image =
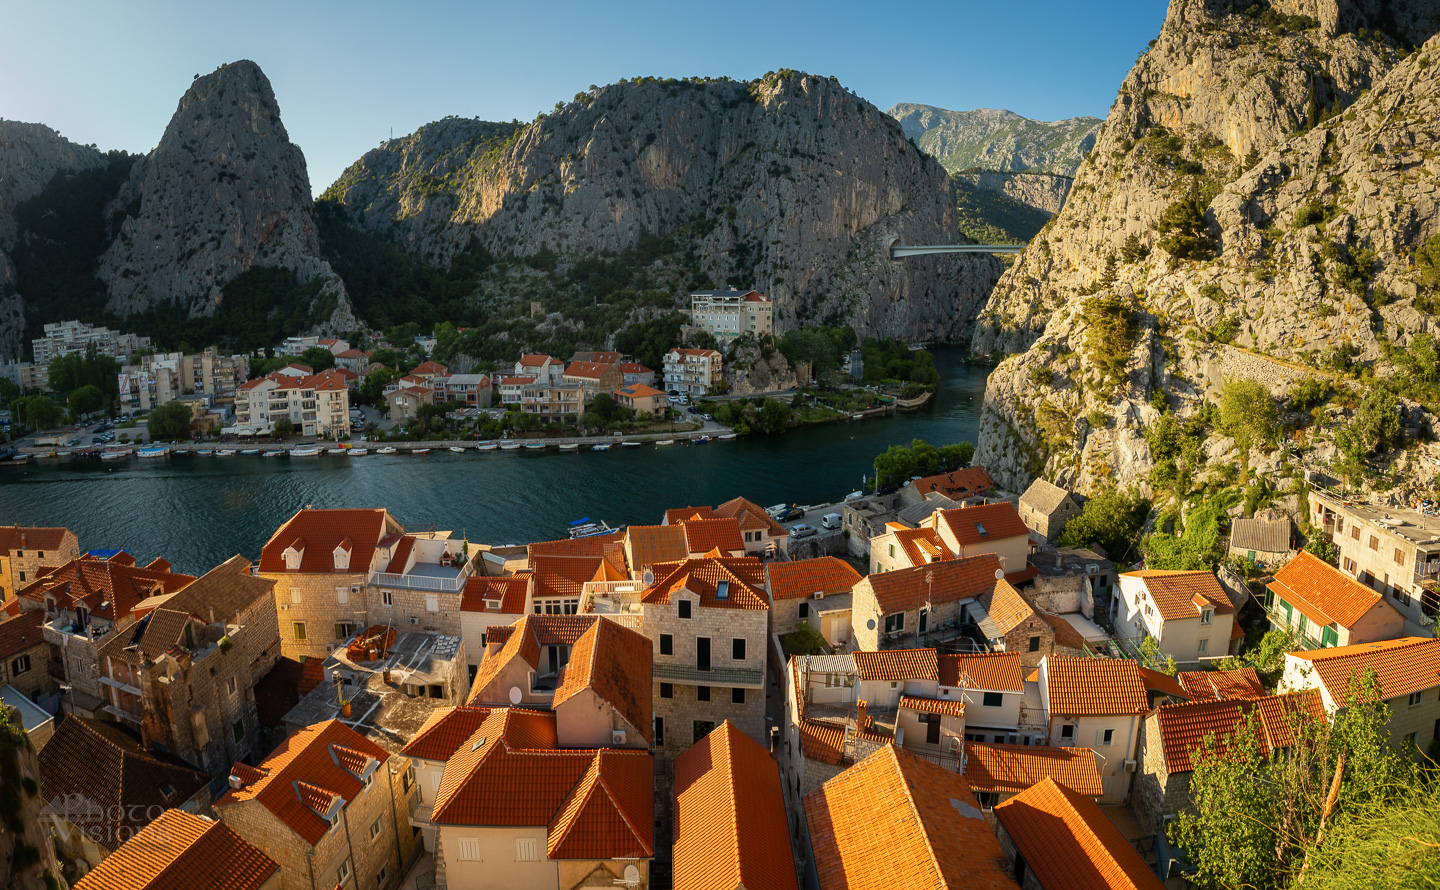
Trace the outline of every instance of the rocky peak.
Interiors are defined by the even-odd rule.
[[[924,151],[937,159],[950,171],[973,170],[1014,172],[1035,171],[1070,176],[1093,146],[1101,121],[1092,117],[1080,117],[1054,122],[1032,120],[1008,110],[983,108],[966,111],[955,111],[915,103],[899,103],[886,112],[900,122],[906,135]]]
[[[292,269],[302,283],[325,278],[322,297],[336,306],[328,321],[339,329],[355,325],[342,282],[319,256],[306,164],[300,149],[289,141],[270,82],[255,63],[241,60],[195,80],[182,98],[158,146],[135,165],[112,210],[126,214],[119,232],[102,259],[98,275],[109,287],[108,309],[121,316],[169,304],[192,317],[211,315],[223,299],[222,287],[252,266]]]

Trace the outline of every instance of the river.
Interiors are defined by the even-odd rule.
[[[508,544],[563,537],[567,522],[587,516],[613,524],[658,524],[669,507],[720,503],[740,494],[760,504],[833,502],[859,487],[877,453],[920,437],[934,445],[975,440],[988,368],[963,363],[959,349],[933,351],[942,379],[935,398],[916,412],[807,427],[776,436],[757,435],[699,446],[648,446],[604,452],[511,452],[347,457],[284,458],[190,456],[120,462],[44,461],[23,467],[0,467],[0,525],[69,526],[85,549],[125,548],[143,562],[161,555],[182,571],[199,574],[238,552],[256,559],[264,542],[284,520],[302,507],[386,507],[408,528],[446,528],[477,542]]]

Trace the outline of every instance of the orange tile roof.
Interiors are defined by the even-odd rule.
[[[688,507],[672,508],[665,511],[665,518],[664,525],[677,525],[685,520],[714,518],[714,512],[710,506]]]
[[[534,383],[537,378],[533,376],[505,376],[500,379],[500,385],[524,385]]]
[[[337,747],[352,749],[382,764],[390,757],[386,751],[336,719],[303,728],[284,740],[258,767],[259,778],[246,783],[232,768],[231,775],[242,779],[241,788],[232,787],[213,805],[218,809],[246,801],[257,801],[304,841],[313,846],[325,835],[330,826],[316,811],[314,804],[324,804],[326,795],[333,795],[348,803],[363,789],[361,778],[338,764],[334,752]],[[307,787],[314,790],[301,793]]]
[[[994,481],[983,467],[977,466],[955,470],[949,473],[934,475],[915,480],[914,485],[916,490],[922,497],[932,492],[936,492],[956,500],[986,492],[994,487]]]
[[[1011,584],[1007,581],[1002,580],[996,582],[985,606],[987,613],[1002,634],[1007,634],[1014,628],[1039,613],[1033,604]]]
[[[416,539],[413,535],[406,534],[402,536],[392,551],[391,559],[385,571],[389,573],[401,574],[405,572],[410,555],[413,550]],[[348,537],[336,545],[348,550],[353,550],[353,542]]]
[[[258,890],[279,869],[279,865],[222,822],[209,820],[178,809],[167,809],[78,881],[74,890]]]
[[[1406,637],[1400,639],[1315,650],[1291,652],[1286,656],[1310,662],[1310,666],[1328,691],[1333,702],[1338,705],[1346,698],[1351,675],[1358,677],[1367,669],[1374,669],[1381,694],[1389,699],[1440,686],[1440,638]]]
[[[938,522],[945,524],[962,546],[987,543],[1019,536],[1029,537],[1029,530],[1020,518],[1018,512],[1012,503],[1006,501],[993,504],[957,508],[939,511]]]
[[[1077,890],[1160,890],[1164,886],[1123,835],[1090,797],[1077,793],[1048,778],[1029,789],[996,806],[995,815],[1041,886]]]
[[[1088,644],[1083,635],[1067,620],[1061,616],[1039,612],[1039,617],[1046,623],[1051,626],[1055,633],[1055,644],[1078,651],[1084,651]]]
[[[601,364],[618,364],[623,355],[617,351],[577,351],[572,355],[571,362],[591,362]]]
[[[904,552],[911,567],[954,558],[947,548],[937,532],[930,526],[911,529],[896,529],[893,533],[897,542]]]
[[[1268,756],[1270,751],[1290,747],[1294,742],[1290,716],[1293,712],[1307,713],[1319,720],[1326,718],[1318,693],[1312,689],[1301,692],[1252,700],[1206,701],[1161,706],[1153,714],[1168,774],[1193,771],[1195,750],[1202,746],[1207,736],[1214,735],[1219,750],[1223,752],[1228,746],[1228,740],[1243,727],[1247,715],[1254,714],[1260,734],[1261,753]]]
[[[400,531],[399,524],[383,509],[302,509],[276,531],[262,548],[259,569],[261,573],[279,574],[287,572],[283,552],[297,542],[303,547],[298,573],[334,573],[334,551],[341,542],[348,538],[351,545],[348,573],[364,573],[369,570],[378,542],[387,533]]]
[[[767,569],[768,584],[772,600],[802,599],[821,591],[827,595],[849,592],[863,577],[848,563],[831,555],[809,559],[771,563]]]
[[[715,516],[733,518],[739,521],[742,529],[764,529],[771,537],[784,537],[788,534],[787,530],[770,516],[764,508],[742,497],[736,497],[722,504],[715,509]]]
[[[731,518],[713,518],[709,519],[694,519],[685,521],[680,525],[684,529],[689,555],[703,554],[717,548],[727,554],[743,554],[745,546],[738,520]]]
[[[615,367],[615,363],[601,363],[576,361],[571,363],[564,371],[564,377],[575,377],[584,379],[597,380],[610,370]]]
[[[1123,577],[1141,578],[1163,620],[1180,620],[1200,617],[1203,608],[1212,608],[1217,615],[1234,613],[1234,607],[1213,573],[1208,571],[1144,570],[1126,573]]]
[[[797,881],[778,766],[767,750],[726,721],[674,760],[675,817],[674,878],[676,890],[732,890],[742,886],[750,890],[797,890]]]
[[[653,649],[650,640],[642,634],[609,620],[596,620],[575,643],[560,686],[555,693],[553,706],[558,707],[588,687],[601,699],[613,706],[648,743],[651,739],[653,695],[652,676]]]
[[[993,589],[996,583],[996,572],[1002,570],[998,557],[988,553],[977,556],[871,575],[866,578],[871,587],[882,613],[890,613],[921,608],[927,601],[934,603],[946,603],[968,598],[975,598]]]
[[[852,653],[858,678],[863,681],[883,681],[909,679],[937,679],[939,671],[936,650],[927,648],[913,649],[897,649],[878,651],[859,651]]]
[[[174,573],[153,563],[143,568],[114,559],[106,560],[83,556],[58,567],[45,567],[39,577],[18,591],[18,596],[36,602],[42,602],[48,597],[55,600],[58,607],[73,611],[77,604],[83,604],[92,615],[116,622],[127,616],[144,600],[163,593],[174,593],[196,580],[193,576]]]
[[[493,709],[482,707],[450,706],[435,709],[400,752],[403,756],[436,761],[447,761],[488,717]]]
[[[0,660],[5,660],[28,649],[44,644],[44,639],[40,628],[45,619],[45,611],[32,609],[0,624]],[[11,601],[18,604],[18,599]]]
[[[598,556],[567,556],[531,555],[530,562],[533,578],[533,595],[534,599],[561,597],[580,597],[584,584],[597,581],[611,581],[626,580],[627,576],[615,568],[603,558]]]
[[[764,568],[759,559],[752,557],[708,557],[655,567],[656,581],[642,595],[642,603],[655,604],[669,604],[672,594],[684,589],[698,596],[701,608],[720,608],[758,610],[769,610],[769,601],[764,589]],[[723,600],[718,596],[719,586],[725,582],[726,596]]]
[[[935,714],[958,717],[965,717],[965,703],[958,699],[944,699],[916,696],[902,695],[899,700],[899,707],[923,713]]]
[[[654,373],[653,370],[641,364],[634,362],[622,362],[620,366],[621,371],[626,374],[645,374]]]
[[[648,566],[685,560],[690,554],[683,527],[675,525],[638,526],[632,525],[625,529],[626,548],[632,573],[640,573]]]
[[[57,527],[0,526],[0,554],[11,556],[18,550],[58,551],[63,547],[65,536],[70,533],[67,528]]]
[[[1233,671],[1198,671],[1177,673],[1176,680],[1195,700],[1251,700],[1264,697],[1266,693],[1254,667],[1244,667]]]
[[[938,660],[938,684],[949,687],[1008,692],[1023,692],[1023,669],[1020,652],[1003,653],[939,655]]]
[[[504,614],[519,615],[524,613],[531,575],[493,577],[471,576],[466,581],[462,596],[461,612],[494,612]],[[500,602],[498,608],[492,609],[486,605],[487,600]]]
[[[1301,550],[1275,574],[1269,589],[1297,609],[1311,621],[1324,627],[1334,624],[1348,628],[1356,623],[1382,600],[1382,595],[1306,551]]]
[[[964,777],[889,744],[804,797],[804,806],[813,848],[813,863],[821,890],[892,890],[896,888],[929,888],[962,887],[977,890],[1016,890],[1008,863]]]
[[[467,702],[471,705],[504,704],[508,701],[508,689],[489,689],[490,685],[509,666],[520,660],[532,670],[540,665],[541,647],[551,645],[574,645],[595,622],[605,620],[594,616],[572,615],[524,615],[507,628],[493,627],[487,630],[487,644],[497,643],[502,646],[497,653],[484,659],[478,668]]]
[[[526,547],[528,557],[543,556],[595,556],[603,558],[615,569],[622,573],[627,571],[624,549],[624,536],[619,530],[610,534],[544,542],[533,542]]]
[[[1079,794],[1097,798],[1104,793],[1095,753],[1092,749],[1077,747],[991,744],[967,742],[964,749],[965,756],[964,775],[975,792],[1018,793],[1048,778]]]
[[[427,360],[410,371],[410,374],[415,375],[445,376],[449,373],[449,369],[444,365],[433,361]]]
[[[1045,660],[1049,711],[1053,714],[1066,716],[1140,714],[1149,710],[1145,683],[1136,662],[1124,659],[1088,658],[1047,656]]]
[[[806,719],[802,719],[799,729],[802,750],[804,757],[835,765],[844,763],[844,729],[834,725]]]
[[[561,749],[556,746],[555,712],[497,708],[463,743],[446,765],[431,817],[435,824],[494,826],[549,826],[547,850],[551,859],[648,859],[654,855],[653,820],[654,760],[648,751],[628,749]]]
[[[1173,676],[1141,666],[1139,672],[1143,684],[1148,692],[1158,692],[1182,700],[1190,700],[1192,696]]]

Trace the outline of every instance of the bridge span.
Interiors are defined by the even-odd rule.
[[[1025,245],[973,244],[943,245],[901,245],[892,243],[889,247],[891,260],[914,256],[938,254],[973,253],[1004,254],[1018,254],[1024,250]]]

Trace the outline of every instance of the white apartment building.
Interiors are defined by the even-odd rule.
[[[691,318],[694,325],[725,343],[747,333],[756,336],[773,332],[773,302],[766,296],[756,291],[720,290],[697,291],[691,294],[692,305]]]
[[[349,392],[345,377],[334,371],[303,377],[291,377],[278,372],[247,382],[235,392],[236,424],[224,432],[242,435],[266,434],[273,431],[275,422],[282,417],[288,417],[294,425],[296,432],[306,436],[348,437],[351,432],[349,413]]]
[[[32,340],[35,364],[46,365],[55,357],[75,353],[84,353],[91,343],[95,344],[100,354],[123,359],[140,349],[149,348],[150,338],[114,331],[105,327],[97,327],[75,320],[43,325],[44,337]]]
[[[119,384],[119,394],[122,408],[145,410],[177,399],[186,394],[215,396],[233,393],[248,377],[249,361],[245,355],[221,355],[213,347],[197,354],[165,353],[144,356],[138,364],[127,364],[122,366]]]
[[[1440,518],[1407,508],[1348,502],[1319,491],[1312,491],[1309,498],[1312,525],[1328,533],[1338,550],[1340,571],[1381,595],[1404,618],[1406,635],[1432,636],[1440,609]]]
[[[722,377],[722,357],[718,351],[710,349],[684,348],[674,348],[665,354],[663,370],[664,390],[689,395],[705,395]]]

